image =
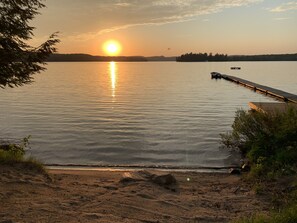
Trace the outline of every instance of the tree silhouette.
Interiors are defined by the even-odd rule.
[[[194,55],[191,51],[191,53],[184,54],[179,57],[176,58],[176,61],[181,62],[197,62],[214,61],[228,61],[228,57],[227,54],[220,54],[216,53],[214,56],[211,52],[210,54],[204,53],[194,53]]]
[[[47,57],[52,53],[56,51],[55,44],[60,41],[56,38],[56,33],[52,34],[46,42],[37,47],[32,47],[25,42],[32,38],[34,28],[28,24],[37,14],[39,14],[38,10],[46,6],[39,0],[1,0],[0,3],[0,88],[5,88],[6,86],[15,87],[30,83],[33,81],[32,75],[45,69],[43,66]]]
[[[297,53],[295,54],[278,54],[258,55],[239,55],[229,56],[226,54],[220,54],[216,53],[214,56],[211,52],[210,54],[204,53],[194,53],[190,52],[192,53],[187,53],[182,55],[178,57],[176,57],[176,61],[179,62],[201,62],[212,61],[216,62],[223,61],[297,61]]]

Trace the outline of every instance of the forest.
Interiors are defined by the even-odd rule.
[[[194,53],[190,52],[192,53],[187,53],[182,55],[178,57],[176,57],[176,61],[179,62],[203,62],[212,61],[216,62],[223,61],[297,61],[297,53],[295,54],[277,54],[257,55],[233,55],[229,56],[226,54],[219,54],[217,53],[213,55],[212,53],[206,54],[208,53]]]

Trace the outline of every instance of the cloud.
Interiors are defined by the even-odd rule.
[[[131,5],[131,4],[127,2],[121,2],[113,4],[116,6],[125,7],[127,7]]]
[[[278,20],[278,21],[290,19],[287,17],[280,17],[278,18],[274,18],[274,20]]]
[[[281,5],[274,8],[270,9],[271,12],[283,12],[291,10],[297,10],[297,2],[287,2],[289,3],[284,3]]]
[[[188,19],[189,20],[184,19],[186,20],[178,20],[174,22],[170,21],[165,22],[161,23],[153,23],[155,22],[147,23],[141,23],[129,24],[120,26],[110,27],[112,28],[103,29],[97,32],[92,32],[80,34],[75,35],[65,36],[65,39],[69,40],[82,41],[86,41],[90,39],[92,39],[103,34],[112,32],[129,28],[133,27],[142,26],[157,26],[174,23],[179,23],[187,21],[191,21]]]
[[[153,1],[152,3],[153,5],[162,6],[188,6],[192,4],[193,3],[195,3],[195,0],[186,0],[188,1],[180,0],[159,0],[157,1]]]
[[[202,15],[206,15],[220,12],[228,8],[247,6],[253,4],[264,1],[262,0],[149,0],[151,1],[145,0],[107,0],[97,1],[93,0],[94,4],[89,4],[90,10],[86,9],[87,14],[91,17],[101,22],[97,29],[83,34],[72,35],[67,38],[69,38],[77,41],[81,40],[82,41],[89,39],[94,38],[103,34],[134,27],[147,26],[156,26],[174,23],[179,23],[193,20]]]

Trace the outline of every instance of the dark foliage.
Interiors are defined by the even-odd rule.
[[[261,55],[239,55],[229,56],[226,54],[218,54],[218,53],[214,55],[205,53],[186,53],[176,58],[177,63],[178,62],[200,62],[211,61],[215,61],[219,62],[220,61],[297,61],[297,54],[281,54]]]
[[[252,172],[258,175],[267,176],[288,174],[295,173],[297,162],[297,109],[289,108],[286,112],[280,113],[274,113],[248,112],[241,110],[237,111],[235,119],[232,128],[232,132],[221,135],[223,144],[230,148],[241,151],[244,157],[248,158],[252,165]]]
[[[82,61],[80,62],[87,61],[123,61],[127,62],[132,61],[146,61],[148,60],[144,57],[140,56],[94,56],[87,54],[51,54],[47,60],[49,62],[57,61],[58,62],[75,62]]]
[[[297,61],[297,54],[271,54],[269,55],[247,55],[229,56],[228,59],[230,61]]]
[[[179,57],[176,58],[176,61],[181,62],[197,62],[214,61],[227,61],[228,59],[228,58],[227,54],[218,54],[212,55],[212,53],[209,54],[205,53],[200,53],[196,54],[190,53],[186,53],[188,54],[184,54]]]
[[[3,88],[7,86],[12,87],[19,86],[33,82],[32,81],[32,75],[45,69],[43,66],[46,59],[50,54],[56,51],[55,44],[60,41],[56,38],[56,34],[52,34],[46,42],[35,48],[25,43],[32,38],[34,28],[28,24],[38,13],[38,9],[39,9],[45,6],[38,0],[1,0],[0,3],[0,87]]]
[[[148,57],[140,56],[95,56],[87,54],[51,54],[47,60],[45,61],[50,62],[78,62],[78,61],[82,62],[87,61],[91,61],[89,62],[95,61],[99,62],[103,61],[128,62],[136,62],[157,61],[175,61],[176,59],[175,57],[155,56]]]

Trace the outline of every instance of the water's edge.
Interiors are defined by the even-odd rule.
[[[51,170],[71,170],[98,171],[137,171],[145,169],[148,170],[160,171],[179,172],[184,172],[215,173],[227,173],[229,169],[234,168],[240,168],[239,166],[233,165],[235,166],[213,167],[194,167],[172,166],[156,166],[150,165],[152,166],[130,165],[126,165],[128,166],[122,165],[78,165],[72,164],[74,165],[68,164],[69,165],[51,164],[45,164],[45,167]]]

